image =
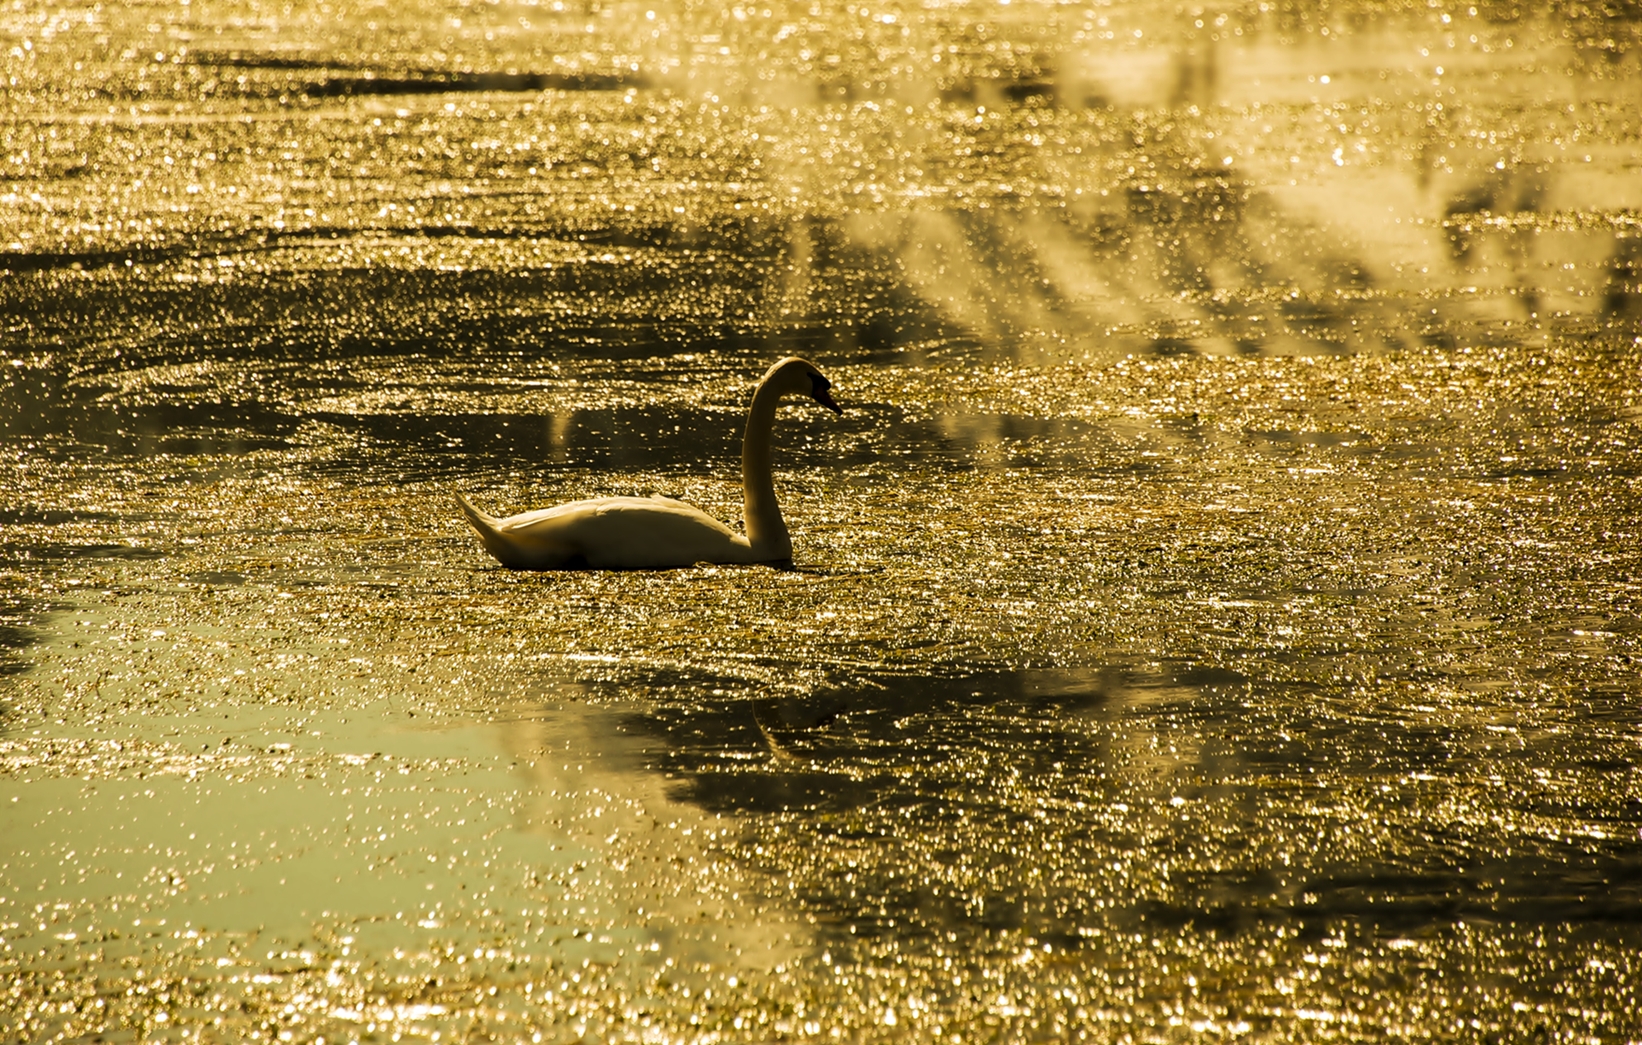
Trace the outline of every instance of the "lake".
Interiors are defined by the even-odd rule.
[[[1632,5],[1400,2],[770,4],[177,0],[115,5],[69,1],[0,12],[0,1034],[20,1041],[712,1041],[1639,1040],[1642,1020],[1642,18]],[[794,566],[514,573],[486,556],[453,499],[459,491],[497,515],[596,495],[677,495],[740,528],[740,434],[757,377],[779,357],[802,354],[830,377],[842,416],[790,399],[775,427],[775,485],[793,535]]]

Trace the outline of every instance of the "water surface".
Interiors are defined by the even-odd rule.
[[[13,9],[1,16],[0,342],[0,1027],[17,1040],[681,1040],[1638,1039],[1642,569],[1642,20],[1622,7],[1421,4],[680,6],[507,4],[365,8],[196,2]],[[738,437],[752,381],[790,352],[826,370],[846,415],[788,406],[777,428],[777,477],[798,567],[518,575],[487,559],[453,507],[457,489],[498,513],[584,496],[665,492],[739,521]]]

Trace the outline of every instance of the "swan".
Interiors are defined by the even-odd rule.
[[[746,534],[741,536],[691,504],[667,497],[614,497],[576,501],[498,519],[477,508],[460,492],[455,496],[486,550],[505,567],[521,570],[587,568],[611,570],[685,567],[700,563],[754,563],[791,565],[791,541],[772,486],[770,443],[778,402],[788,394],[803,394],[836,413],[844,412],[830,394],[831,383],[813,364],[794,356],[776,362],[763,376],[753,395],[743,443],[742,466]]]

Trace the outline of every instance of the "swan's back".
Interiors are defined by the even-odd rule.
[[[699,562],[751,562],[751,549],[745,538],[736,536],[727,526],[687,503],[664,497],[616,497],[576,501],[496,520],[474,510],[468,513],[486,546],[503,564],[513,568],[538,569],[585,567],[596,569],[646,569],[689,566]]]

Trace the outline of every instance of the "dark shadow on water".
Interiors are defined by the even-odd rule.
[[[313,416],[381,447],[397,447],[401,466],[424,464],[438,473],[455,469],[474,476],[521,470],[538,474],[544,482],[563,472],[658,471],[738,482],[743,416],[739,411],[654,407],[581,409],[560,414],[464,414],[424,417],[413,412],[348,415],[318,414]],[[775,455],[779,468],[834,468],[873,465],[888,459],[915,457],[921,464],[961,470],[1032,466],[1076,467],[1097,474],[1129,474],[1158,471],[1158,462],[1138,458],[1094,424],[1078,420],[1017,417],[950,418],[908,421],[890,404],[852,403],[841,419],[802,409],[785,411],[775,436]],[[1108,451],[1091,453],[1090,447],[1109,443]],[[672,494],[664,489],[629,492]]]
[[[1388,938],[1441,932],[1465,920],[1584,925],[1601,932],[1632,932],[1642,918],[1642,844],[1621,838],[1592,848],[1576,839],[1528,841],[1427,815],[1393,797],[1413,774],[1441,782],[1434,794],[1468,794],[1464,744],[1440,728],[1390,738],[1372,722],[1355,728],[1320,712],[1314,723],[1262,724],[1275,693],[1234,670],[1210,664],[1149,665],[1136,662],[1082,670],[1008,671],[946,677],[879,676],[801,696],[747,695],[727,679],[666,679],[665,696],[624,720],[625,732],[649,738],[649,768],[676,781],[676,797],[743,823],[749,845],[799,835],[801,852],[751,862],[797,880],[799,897],[836,939],[894,938],[904,943],[1016,930],[1072,950],[1086,945],[1079,928],[1235,933],[1281,922],[1313,936],[1346,921]],[[1268,805],[1294,789],[1315,795],[1310,812],[1294,812],[1293,823],[1271,821]],[[1382,838],[1369,853],[1346,843],[1363,822],[1381,825]],[[1170,868],[1162,881],[1146,871],[1152,864]],[[1316,837],[1299,845],[1292,831]]]
[[[1437,314],[1394,292],[1370,294],[1373,266],[1318,229],[1301,226],[1253,188],[1224,173],[1207,172],[1131,186],[1098,210],[1013,203],[977,212],[924,211],[840,220],[714,219],[713,223],[558,219],[484,227],[443,224],[204,230],[180,240],[87,249],[0,253],[0,268],[21,277],[0,285],[0,304],[14,343],[52,346],[94,371],[193,361],[334,362],[369,356],[488,357],[629,359],[711,351],[767,358],[790,352],[863,361],[917,362],[931,351],[989,360],[1149,355],[1380,352],[1406,343],[1455,344],[1472,322],[1462,310]],[[1633,239],[1613,245],[1604,300],[1610,315],[1623,315],[1635,295]],[[404,266],[397,258],[404,249],[460,249],[461,265]],[[549,263],[521,263],[507,254],[509,244],[530,244],[557,256]],[[1518,299],[1533,290],[1533,266],[1520,266]],[[1456,236],[1487,214],[1453,213]],[[1463,251],[1453,278],[1471,280]],[[1136,265],[1137,248],[1155,253]]]
[[[1604,312],[1611,318],[1635,317],[1642,321],[1642,236],[1633,235],[1619,240],[1610,264],[1607,286],[1604,293]]]
[[[144,545],[109,543],[74,543],[37,541],[7,547],[0,563],[16,565],[46,563],[61,563],[82,560],[123,560],[132,561],[157,559],[165,557],[165,552]]]
[[[39,633],[35,625],[40,613],[38,601],[30,597],[13,593],[0,592],[0,678],[24,673],[30,667],[21,654],[39,640]],[[7,708],[5,702],[0,702],[0,734],[6,729]]]
[[[268,74],[307,74],[231,81],[236,95],[252,97],[283,93],[319,98],[367,95],[411,95],[484,92],[607,91],[647,87],[649,79],[636,73],[546,73],[507,71],[460,71],[440,69],[402,69],[355,66],[328,60],[314,60],[273,53],[240,51],[223,52],[197,51],[189,54],[190,65],[218,69],[236,69]]]
[[[0,509],[0,526],[56,526],[78,522],[94,522],[107,523],[116,521],[122,517],[110,512],[63,509],[46,509],[24,505]]]

